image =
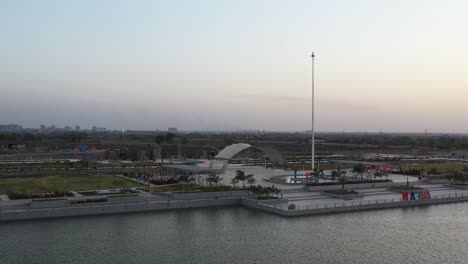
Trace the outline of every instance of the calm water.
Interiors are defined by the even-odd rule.
[[[150,213],[43,220],[0,224],[0,263],[81,263],[115,264],[120,263],[340,263],[468,263],[468,203],[406,209],[400,209],[321,216],[285,218],[236,207],[174,211]]]

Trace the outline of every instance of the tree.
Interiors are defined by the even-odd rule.
[[[236,177],[238,181],[242,181],[243,183],[243,188],[245,188],[245,182],[248,181],[252,182],[253,180],[250,179],[254,178],[254,174],[250,174],[246,175],[244,171],[238,170],[236,170],[236,174],[235,179]]]
[[[312,171],[309,173],[314,176],[315,182],[319,182],[320,171],[318,167],[314,167]]]
[[[278,197],[281,192],[281,190],[273,185],[273,191],[276,195]]]
[[[207,180],[209,182],[209,186],[211,187],[213,182],[217,187],[218,183],[223,179],[221,177],[214,172],[209,172]]]
[[[355,175],[360,175],[360,178],[362,182],[362,178],[365,171],[365,168],[363,164],[357,164],[355,165],[354,165],[352,170],[354,174],[355,173],[357,174]]]
[[[253,176],[252,174],[252,177],[248,177],[247,179],[247,183],[251,186],[256,183],[256,180]]]
[[[337,168],[337,172],[336,170],[338,176],[339,176],[338,180],[341,184],[342,186],[342,190],[344,190],[344,186],[346,181],[346,171],[342,170],[341,168]]]
[[[257,195],[260,196],[271,196],[272,193],[277,195],[278,196],[281,191],[281,190],[277,188],[273,185],[270,187],[264,187],[260,185],[256,185],[258,186],[250,186],[249,189],[251,191]]]
[[[174,139],[176,136],[175,134],[171,133],[167,133],[165,137],[165,141],[170,144],[172,144]]]
[[[155,141],[157,145],[160,145],[165,139],[166,138],[162,135],[159,135],[155,137]]]
[[[181,173],[181,174],[177,176],[178,181],[179,181],[183,182],[187,184],[194,181],[195,180],[191,173]]]
[[[374,174],[374,178],[379,177],[380,177],[380,180],[382,178],[383,174],[380,172],[375,172]]]
[[[456,182],[464,182],[468,181],[468,179],[466,175],[458,170],[450,170],[450,171],[448,175],[448,179],[449,179]]]
[[[337,171],[332,171],[331,174],[331,180],[334,181],[338,178],[340,177]]]
[[[231,179],[231,183],[233,187],[234,188],[235,188],[239,181],[236,177],[235,177]]]

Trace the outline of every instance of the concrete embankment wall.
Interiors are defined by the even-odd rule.
[[[247,191],[229,191],[227,192],[204,192],[182,193],[176,193],[169,195],[154,195],[145,197],[138,195],[116,196],[112,195],[104,196],[72,197],[67,199],[39,201],[27,200],[8,201],[0,204],[0,221],[18,220],[25,219],[35,219],[57,217],[109,214],[135,212],[153,211],[188,208],[237,205],[241,204],[240,197],[251,197],[253,194]],[[103,199],[105,201],[96,202]],[[88,200],[96,200],[91,202]]]
[[[462,202],[468,201],[468,196],[459,196],[457,197],[451,197],[426,200],[403,201],[403,202],[398,201],[394,202],[378,203],[366,203],[342,206],[316,207],[306,208],[304,209],[298,208],[294,210],[287,210],[287,206],[280,208],[269,205],[256,203],[254,200],[242,198],[242,204],[249,207],[283,216],[301,216],[312,215],[327,214],[349,212],[373,210],[397,208],[415,207],[416,206],[439,204]]]
[[[222,206],[237,205],[241,204],[239,197],[234,197],[230,198],[210,199],[175,201],[168,201],[164,202],[160,201],[151,201],[114,204],[110,203],[87,205],[81,205],[62,207],[38,208],[11,210],[4,210],[0,211],[0,221],[5,221],[31,219],[35,219],[61,217],[108,214],[125,213],[136,212],[155,211],[186,208]]]
[[[275,207],[279,204],[274,204],[262,202],[260,202],[257,200],[249,198],[241,198],[240,200],[242,205],[246,207],[260,210],[279,215],[287,216],[284,214],[284,210],[277,207]],[[279,199],[274,201],[276,201],[276,203],[284,203],[286,208],[287,208],[288,199]]]
[[[279,199],[263,201],[254,199],[247,197],[235,197],[212,199],[208,199],[156,201],[149,199],[143,202],[116,203],[107,203],[109,202],[65,206],[42,208],[33,207],[17,209],[2,207],[0,210],[0,221],[5,221],[62,217],[109,214],[139,212],[154,211],[189,208],[197,208],[221,206],[240,205],[270,213],[283,216],[299,216],[349,212],[384,209],[412,207],[416,206],[460,202],[464,202],[468,201],[468,196],[458,196],[454,197],[445,197],[428,200],[400,201],[391,201],[385,202],[373,201],[341,206],[339,205],[320,205],[320,207],[299,207],[293,210],[288,210],[288,199]]]

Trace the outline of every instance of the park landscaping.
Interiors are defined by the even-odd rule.
[[[364,194],[358,192],[353,190],[341,189],[332,189],[330,190],[324,190],[322,193],[323,195],[328,196],[334,198],[349,200],[351,199],[364,197]]]
[[[394,186],[390,187],[391,189],[405,191],[422,190],[423,188],[411,185],[402,185],[398,186]]]
[[[412,192],[421,191],[425,189],[423,188],[411,185],[401,185],[399,186],[392,186],[387,188],[387,190],[399,193],[410,192]]]
[[[341,189],[336,189],[334,190],[325,190],[324,192],[333,194],[342,195],[358,194],[358,192],[353,190]]]
[[[404,174],[412,175],[414,175],[409,172],[414,171],[416,171],[416,175],[419,175],[419,171],[426,171],[433,175],[442,174],[448,173],[454,170],[462,170],[466,165],[467,164],[459,163],[437,163],[433,162],[433,163],[408,164],[405,164],[401,166],[402,171],[407,172]]]
[[[341,185],[346,184],[344,185],[357,184],[374,183],[391,182],[393,181],[389,179],[385,179],[381,180],[351,180],[353,181],[347,180],[343,182],[338,181],[334,182],[307,182],[306,181],[305,186],[322,186],[337,185]]]
[[[231,186],[222,185],[214,186],[206,186],[195,184],[186,183],[184,184],[175,184],[162,186],[150,187],[150,191],[155,192],[205,192],[226,191],[230,191],[235,190],[235,188]]]
[[[65,189],[65,178],[62,176],[48,176],[50,177],[34,178],[14,178],[0,179],[0,194],[5,194],[10,196],[10,198],[33,198],[39,194],[47,193],[51,196],[63,196]],[[138,187],[143,186],[140,184],[117,176],[105,175],[99,176],[77,176],[67,177],[66,183],[67,191],[79,191],[107,189]]]

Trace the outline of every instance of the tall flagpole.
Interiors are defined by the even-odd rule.
[[[311,159],[311,171],[313,171],[315,167],[314,161],[315,159],[315,140],[314,121],[314,116],[315,112],[314,105],[314,63],[315,55],[313,51],[311,56],[312,60],[312,140]]]

